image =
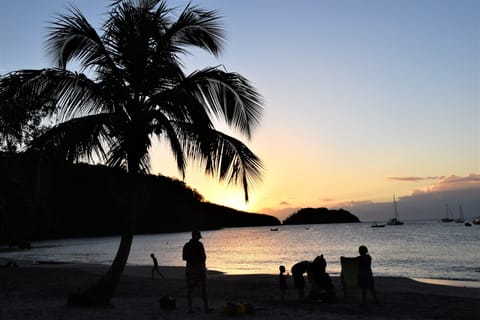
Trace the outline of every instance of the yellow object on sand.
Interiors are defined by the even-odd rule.
[[[224,306],[223,313],[225,315],[240,315],[244,314],[246,310],[245,305],[246,304],[241,303],[229,302]]]

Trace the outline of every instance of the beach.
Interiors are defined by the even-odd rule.
[[[21,319],[40,319],[44,320],[63,319],[91,319],[110,320],[133,319],[137,320],[150,319],[223,319],[233,316],[223,313],[226,303],[250,304],[253,312],[240,315],[244,319],[423,319],[477,319],[480,312],[480,288],[459,287],[421,283],[408,278],[394,277],[376,277],[376,285],[379,304],[374,304],[370,295],[366,305],[361,304],[361,292],[357,289],[351,289],[347,298],[344,298],[339,277],[332,277],[338,299],[336,303],[298,302],[291,276],[288,280],[289,287],[284,303],[281,302],[277,275],[227,275],[217,271],[209,271],[208,278],[209,301],[214,310],[212,314],[203,313],[201,300],[197,291],[194,300],[195,313],[187,314],[186,286],[183,267],[159,267],[166,279],[157,278],[151,279],[151,268],[147,266],[127,266],[112,302],[113,308],[92,308],[72,307],[67,305],[67,296],[92,283],[107,270],[107,266],[88,264],[34,263],[27,261],[16,261],[18,268],[0,268],[0,320]],[[159,299],[164,295],[169,295],[175,298],[177,307],[173,310],[165,310],[160,307]],[[3,266],[6,261],[0,261]]]

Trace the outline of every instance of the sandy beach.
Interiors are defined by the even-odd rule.
[[[187,314],[186,285],[184,279],[184,269],[180,267],[161,267],[161,272],[165,275],[166,279],[151,279],[150,267],[127,266],[115,296],[112,300],[114,308],[85,308],[71,307],[66,304],[68,294],[85,287],[96,279],[106,270],[107,266],[75,264],[36,264],[26,261],[17,261],[19,268],[0,268],[0,320],[19,319],[40,319],[44,320],[63,319],[98,319],[110,320],[133,319],[137,320],[150,319],[225,319],[233,316],[223,314],[224,307],[228,302],[252,304],[255,313],[240,315],[245,319],[419,319],[478,319],[480,312],[480,288],[457,287],[422,283],[406,278],[376,277],[376,286],[380,304],[376,305],[369,301],[367,305],[361,305],[361,294],[359,290],[351,290],[348,298],[344,298],[339,277],[331,277],[338,297],[338,302],[331,304],[298,302],[292,279],[288,279],[289,288],[285,302],[281,304],[277,277],[273,275],[226,275],[220,272],[209,271],[209,295],[211,306],[215,309],[213,314],[203,314],[201,307],[201,300],[197,294],[194,301],[196,312],[192,314]],[[159,299],[164,293],[175,297],[177,307],[173,310],[163,310],[160,306]],[[0,264],[4,265],[5,261],[0,260]]]

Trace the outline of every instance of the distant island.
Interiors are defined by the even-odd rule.
[[[286,218],[283,222],[284,225],[312,224],[318,224],[341,223],[356,223],[361,221],[356,216],[352,214],[348,211],[343,209],[335,209],[331,210],[326,208],[303,208]]]

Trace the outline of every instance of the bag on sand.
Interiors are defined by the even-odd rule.
[[[160,300],[160,305],[161,309],[168,310],[172,310],[176,308],[176,299],[173,297],[169,295],[163,295]]]

